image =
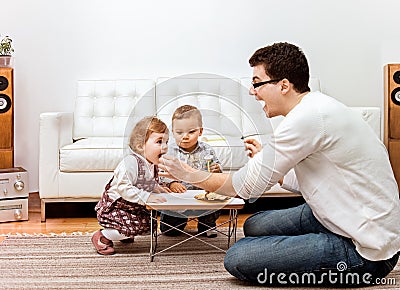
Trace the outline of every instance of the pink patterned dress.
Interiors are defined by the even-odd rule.
[[[142,205],[125,200],[121,197],[115,200],[111,199],[107,193],[107,192],[113,179],[113,177],[106,186],[102,198],[95,207],[99,224],[105,228],[110,228],[117,229],[121,234],[132,238],[138,235],[142,235],[150,231],[150,212]],[[155,176],[150,179],[146,178],[145,171],[146,173],[146,166],[144,161],[134,154],[132,155],[136,157],[138,165],[138,174],[135,186],[140,189],[150,192],[152,192],[154,188],[158,183],[157,166],[154,167]]]

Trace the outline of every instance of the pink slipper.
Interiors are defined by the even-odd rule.
[[[113,247],[113,242],[105,237],[101,232],[101,230],[98,230],[98,231],[94,233],[91,239],[92,242],[96,249],[97,253],[101,254],[102,255],[111,255],[115,253],[115,251]]]

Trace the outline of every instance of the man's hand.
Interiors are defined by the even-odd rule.
[[[245,139],[244,141],[245,145],[245,149],[249,151],[248,154],[249,157],[252,158],[259,152],[262,150],[262,146],[261,145],[257,140],[253,139]]]
[[[165,172],[160,171],[158,176],[164,176],[174,180],[179,180],[184,182],[189,183],[206,190],[217,192],[226,192],[227,195],[232,196],[237,195],[233,188],[230,174],[218,173],[213,173],[206,171],[202,169],[196,169],[191,167],[187,164],[174,157],[170,156],[163,155],[160,159],[159,168]]]
[[[151,194],[150,194],[149,198],[148,198],[146,203],[162,203],[167,201],[165,197],[157,195]]]
[[[163,155],[160,159],[160,164],[159,162],[158,167],[162,170],[160,171],[159,172],[159,176],[163,176],[171,179],[184,181],[187,182],[192,183],[190,182],[185,179],[187,174],[193,172],[197,171],[197,170],[191,167],[186,163],[178,159],[171,156]]]
[[[182,193],[186,191],[188,189],[183,184],[177,181],[174,181],[170,183],[169,187],[172,192],[178,193]]]

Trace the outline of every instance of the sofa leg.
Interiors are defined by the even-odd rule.
[[[42,198],[41,200],[41,222],[45,222],[46,221],[45,212],[46,203],[45,202]]]

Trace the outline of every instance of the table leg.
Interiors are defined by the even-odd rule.
[[[229,250],[231,239],[232,234],[234,239],[234,243],[236,242],[236,238],[237,220],[237,210],[235,209],[231,209],[229,210],[229,214],[228,233],[228,243],[227,247]]]
[[[151,263],[154,259],[155,254],[157,246],[157,240],[158,236],[157,232],[158,224],[157,215],[157,211],[153,210],[151,210],[150,213],[150,233],[151,237],[150,244],[150,261]],[[155,221],[155,225],[156,227],[154,230],[154,222],[152,221]]]
[[[230,209],[229,212],[229,216],[228,231],[228,243],[227,247],[229,250],[230,244],[231,231],[232,221],[232,209]]]
[[[234,228],[234,243],[236,243],[237,231],[237,220],[238,216],[237,218],[238,211],[237,209],[233,210],[235,211]]]

